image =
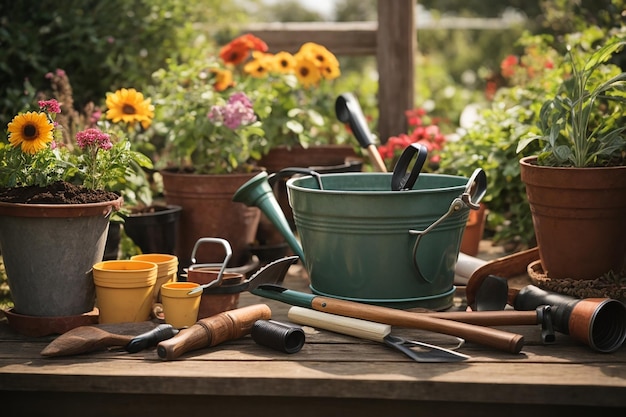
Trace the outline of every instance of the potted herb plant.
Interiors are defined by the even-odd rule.
[[[534,141],[542,143],[544,148],[539,155],[520,159],[521,179],[525,184],[533,219],[543,273],[552,279],[593,280],[611,272],[619,274],[624,266],[626,251],[626,133],[624,108],[625,102],[626,74],[608,60],[626,44],[626,38],[621,33],[608,38],[598,29],[569,36],[565,66],[567,72],[554,96],[543,104],[536,130],[524,138],[517,147],[518,152]]]
[[[128,174],[131,161],[147,166],[152,162],[143,155],[130,149],[128,140],[104,132],[97,127],[90,127],[76,133],[74,140],[69,142],[54,119],[61,113],[61,104],[55,99],[39,100],[39,110],[20,113],[8,124],[8,142],[0,144],[0,247],[14,306],[13,313],[30,317],[51,317],[82,316],[92,311],[94,306],[94,284],[89,272],[94,263],[102,260],[110,216],[122,206],[123,196],[110,190]]]

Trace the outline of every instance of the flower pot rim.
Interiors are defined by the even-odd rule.
[[[521,158],[519,162],[521,165],[530,166],[537,169],[564,170],[570,172],[576,172],[594,170],[620,170],[626,168],[626,165],[604,166],[575,167],[567,166],[546,166],[537,164],[537,155],[528,156]]]
[[[136,272],[158,270],[158,265],[153,262],[144,261],[140,260],[116,260],[102,261],[97,263],[92,266],[94,270],[104,271],[127,272],[131,273]],[[127,267],[121,268],[106,267],[115,264]],[[137,268],[133,268],[134,265]]]
[[[127,213],[121,214],[122,217],[127,218],[147,217],[152,216],[161,216],[170,214],[182,211],[182,206],[178,205],[169,204],[165,205],[159,204],[154,204],[146,208],[153,207],[157,210],[144,212],[145,211],[133,211],[133,208],[130,208],[130,213],[126,214]]]
[[[219,174],[198,174],[192,171],[186,170],[181,171],[179,167],[173,167],[169,168],[165,168],[159,171],[162,175],[196,177],[205,177],[209,176],[220,177],[224,177],[249,176],[256,173],[263,171],[264,170],[260,168],[247,172],[238,172]]]
[[[0,201],[0,215],[20,217],[68,217],[85,216],[102,215],[107,216],[114,210],[120,210],[124,200],[121,196],[115,200],[112,200],[94,203],[64,204],[35,204],[4,202]]]

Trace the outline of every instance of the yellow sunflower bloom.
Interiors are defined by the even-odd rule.
[[[46,148],[48,143],[53,140],[53,135],[54,125],[48,119],[45,113],[35,112],[28,112],[28,113],[17,115],[13,119],[8,125],[9,141],[14,148],[20,146],[23,153],[34,154]]]
[[[129,89],[122,88],[114,93],[107,93],[106,102],[107,107],[106,118],[112,120],[113,124],[122,121],[129,124],[139,122],[145,128],[149,127],[154,116],[153,106],[150,99],[145,99],[142,93],[137,91],[133,88]]]
[[[244,66],[244,73],[256,78],[262,78],[266,76],[273,68],[273,62],[274,56],[271,54],[267,54],[257,51],[253,51],[253,59]]]
[[[326,79],[331,80],[337,78],[341,75],[341,72],[338,65],[328,65],[321,68],[320,69],[322,76]]]
[[[312,56],[318,65],[318,66],[323,68],[329,66],[338,68],[339,64],[337,59],[333,53],[323,46],[312,42],[309,42],[302,45],[298,53],[299,54],[307,55]]]
[[[318,67],[313,59],[306,55],[302,56],[296,55],[296,66],[294,71],[300,83],[306,88],[318,84],[322,76]]]
[[[288,52],[283,51],[274,55],[273,59],[274,61],[274,67],[278,72],[283,73],[292,73],[296,66],[296,60],[294,56]]]

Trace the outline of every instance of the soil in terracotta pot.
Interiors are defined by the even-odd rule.
[[[94,190],[64,182],[56,182],[46,187],[33,186],[21,187],[4,187],[0,188],[0,201],[10,203],[41,204],[72,204],[95,203],[114,200],[120,198],[117,193],[100,190]]]

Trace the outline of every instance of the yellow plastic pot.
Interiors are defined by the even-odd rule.
[[[157,277],[158,267],[156,263],[134,260],[112,260],[97,263],[93,267],[93,274],[96,291],[96,304],[100,310],[99,323],[139,322],[148,320],[152,309],[154,288]]]
[[[197,322],[199,308],[202,292],[198,292],[189,296],[191,290],[199,286],[199,284],[190,282],[170,282],[164,284],[161,288],[161,294],[164,314],[166,323],[170,324],[176,328],[182,328],[191,326]]]
[[[153,253],[151,254],[143,254],[132,256],[131,260],[151,262],[157,264],[157,278],[153,293],[153,301],[155,302],[160,301],[160,290],[162,285],[168,282],[177,282],[178,262],[178,257],[174,255]]]

